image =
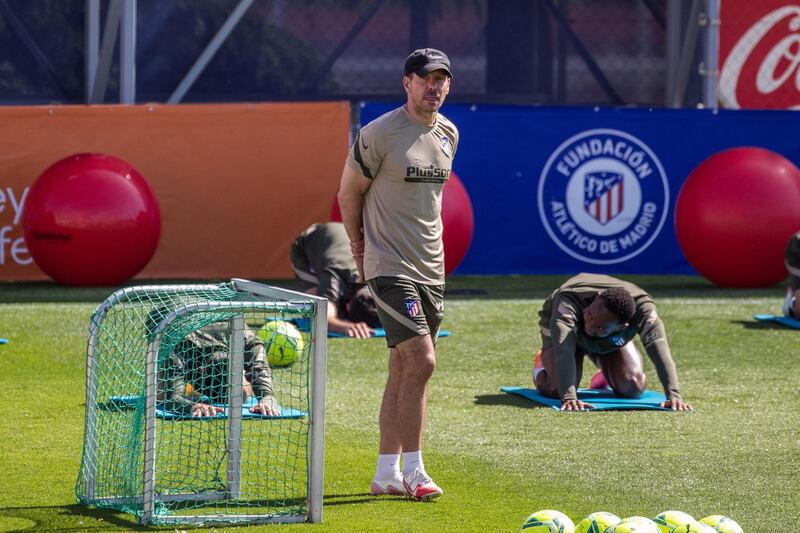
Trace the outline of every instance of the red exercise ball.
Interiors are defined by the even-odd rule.
[[[455,173],[452,173],[444,188],[442,202],[443,244],[445,252],[445,274],[449,275],[458,267],[469,249],[474,231],[474,218],[472,206],[467,190]],[[341,213],[337,198],[334,197],[330,217],[332,221],[342,221]]]
[[[800,171],[791,161],[772,151],[754,147],[739,147],[720,152],[706,159],[691,172],[679,192],[675,210],[675,227],[678,242],[687,260],[700,274],[720,287],[743,288],[768,287],[778,283],[787,276],[784,260],[784,249],[790,236],[800,229]]]
[[[58,283],[75,286],[118,286],[134,276],[148,263],[155,251],[160,238],[161,220],[158,203],[150,187],[140,173],[126,161],[108,155],[83,153],[64,158],[47,168],[30,189],[23,215],[24,238],[34,260],[41,269]]]
[[[445,271],[447,275],[453,272],[462,261],[470,247],[474,230],[474,218],[472,206],[467,190],[454,172],[450,177],[444,188],[442,201],[443,241],[445,253]]]

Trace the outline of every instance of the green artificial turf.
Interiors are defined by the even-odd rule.
[[[754,312],[779,312],[783,288],[741,291],[719,289],[696,277],[625,276],[653,293],[669,335],[685,398],[697,409],[693,413],[637,412],[562,413],[498,391],[501,386],[529,386],[532,354],[540,346],[536,323],[541,301],[567,276],[511,277],[459,277],[449,280],[445,324],[453,336],[439,340],[436,371],[431,381],[424,451],[426,468],[446,493],[433,503],[419,503],[396,497],[372,498],[368,493],[377,450],[377,414],[386,374],[386,348],[383,340],[329,340],[326,424],[325,500],[322,525],[219,527],[215,530],[414,531],[516,531],[528,514],[541,509],[558,509],[576,520],[593,511],[650,516],[671,508],[699,517],[723,513],[737,520],[747,533],[792,531],[800,517],[798,382],[800,332],[752,320]],[[0,347],[0,406],[4,411],[0,428],[0,530],[61,531],[65,532],[142,530],[129,515],[75,505],[74,486],[82,450],[86,337],[90,313],[114,289],[71,289],[42,283],[6,285],[0,288],[0,335],[11,342]],[[651,389],[661,390],[651,364],[645,361]]]

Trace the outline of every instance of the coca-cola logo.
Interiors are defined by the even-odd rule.
[[[738,40],[731,50],[724,62],[719,81],[719,98],[722,105],[729,108],[783,108],[800,109],[800,5],[786,5],[767,14],[750,27]]]

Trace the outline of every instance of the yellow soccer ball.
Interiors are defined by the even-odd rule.
[[[658,526],[661,533],[672,533],[680,526],[686,525],[695,522],[694,517],[682,511],[668,510],[657,515],[653,520]]]
[[[298,360],[305,347],[305,341],[301,333],[294,324],[286,321],[277,320],[267,322],[264,326],[259,329],[257,333],[258,337],[264,341],[266,348],[268,361],[271,366],[278,367],[288,366]]]
[[[553,510],[541,510],[530,515],[521,526],[521,530],[527,533],[574,533],[575,529],[574,524],[570,518],[561,512]]]
[[[713,528],[697,521],[695,521],[679,526],[673,530],[673,533],[708,533],[708,531],[714,532]]]
[[[618,516],[612,513],[604,512],[595,512],[588,515],[575,525],[575,533],[604,533],[612,526],[617,524],[622,520]]]
[[[743,533],[743,530],[739,524],[732,519],[722,515],[711,515],[701,519],[700,522],[713,528],[714,531],[718,533]]]
[[[622,519],[622,521],[606,530],[606,533],[660,533],[658,526],[655,522],[648,518],[639,516],[633,516]]]

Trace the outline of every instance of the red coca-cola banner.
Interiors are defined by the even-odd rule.
[[[781,0],[721,0],[720,17],[720,62],[719,97],[720,105],[727,108],[772,109],[789,109],[800,108],[800,5],[797,1]]]

